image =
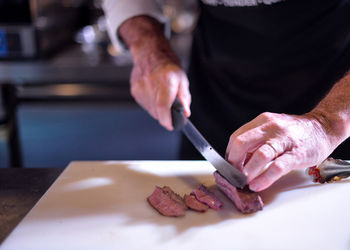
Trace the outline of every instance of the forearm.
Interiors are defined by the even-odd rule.
[[[326,134],[328,134],[330,138],[330,143],[334,145],[338,145],[350,136],[350,70],[344,77],[337,82],[326,96],[321,101],[309,114],[314,115],[323,126],[325,130]]]
[[[163,28],[161,24],[155,19],[146,15],[142,15],[131,18],[127,20],[122,24],[118,30],[118,33],[121,38],[129,48],[132,54],[134,62],[141,63],[149,66],[156,67],[160,64],[165,63],[173,63],[179,65],[179,61],[177,57],[171,48],[169,42],[166,38],[163,33]]]

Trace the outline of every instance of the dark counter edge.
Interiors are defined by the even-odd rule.
[[[26,168],[22,169],[8,168],[2,168],[0,171],[0,245],[26,215],[34,206],[63,171],[65,168]]]

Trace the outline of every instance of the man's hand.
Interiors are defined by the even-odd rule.
[[[137,16],[124,22],[119,29],[119,34],[129,47],[133,57],[134,64],[131,76],[131,93],[135,100],[166,128],[169,130],[173,129],[172,124],[170,107],[177,96],[184,106],[186,116],[190,116],[190,108],[191,96],[189,90],[189,83],[185,73],[181,68],[177,57],[171,49],[167,40],[164,36],[161,26],[155,19],[147,16]]]
[[[335,140],[331,132],[332,125],[318,112],[310,113],[301,116],[271,113],[263,113],[248,123],[244,125],[232,134],[230,138],[226,153],[227,160],[246,174],[250,189],[254,191],[260,191],[267,188],[279,178],[294,169],[304,168],[316,165],[322,162],[339,144],[339,140]]]
[[[169,130],[173,130],[170,109],[176,97],[177,96],[185,108],[185,113],[188,117],[190,114],[190,110],[189,108],[191,97],[188,89],[189,85],[188,80],[184,72],[178,65],[171,62],[163,62],[159,59],[155,59],[160,61],[158,66],[153,66],[140,62],[135,61],[131,76],[131,91],[132,95],[139,104],[150,113],[153,118],[157,119],[160,123],[162,125]],[[144,58],[140,60],[148,60]]]
[[[331,154],[336,147],[350,136],[350,71],[346,75],[335,84],[325,98],[310,112],[301,116],[270,113],[263,113],[250,122],[244,125],[231,135],[226,153],[227,160],[246,174],[248,179],[249,187],[254,191],[260,191],[266,189],[279,178],[294,169],[310,167],[320,163]]]

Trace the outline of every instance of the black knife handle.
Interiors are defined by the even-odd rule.
[[[176,98],[171,108],[172,124],[174,129],[176,130],[180,130],[185,125],[186,121],[186,117],[184,113],[184,108],[182,104],[178,98]]]

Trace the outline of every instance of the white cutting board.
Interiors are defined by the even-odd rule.
[[[225,208],[219,212],[210,210],[203,214],[190,211],[182,218],[170,218],[161,216],[146,202],[146,197],[152,193],[155,185],[168,185],[181,195],[188,193],[201,182],[216,191],[212,174],[214,170],[209,163],[202,161],[119,161],[114,162],[72,162],[46,193],[3,243],[0,249],[5,250],[92,249],[141,249],[145,250],[162,249],[250,249],[319,249],[350,250],[350,180],[332,184],[314,184],[300,171],[290,173],[262,194],[265,205],[264,210],[252,215],[243,215],[237,212],[232,204],[218,191],[225,204]]]

